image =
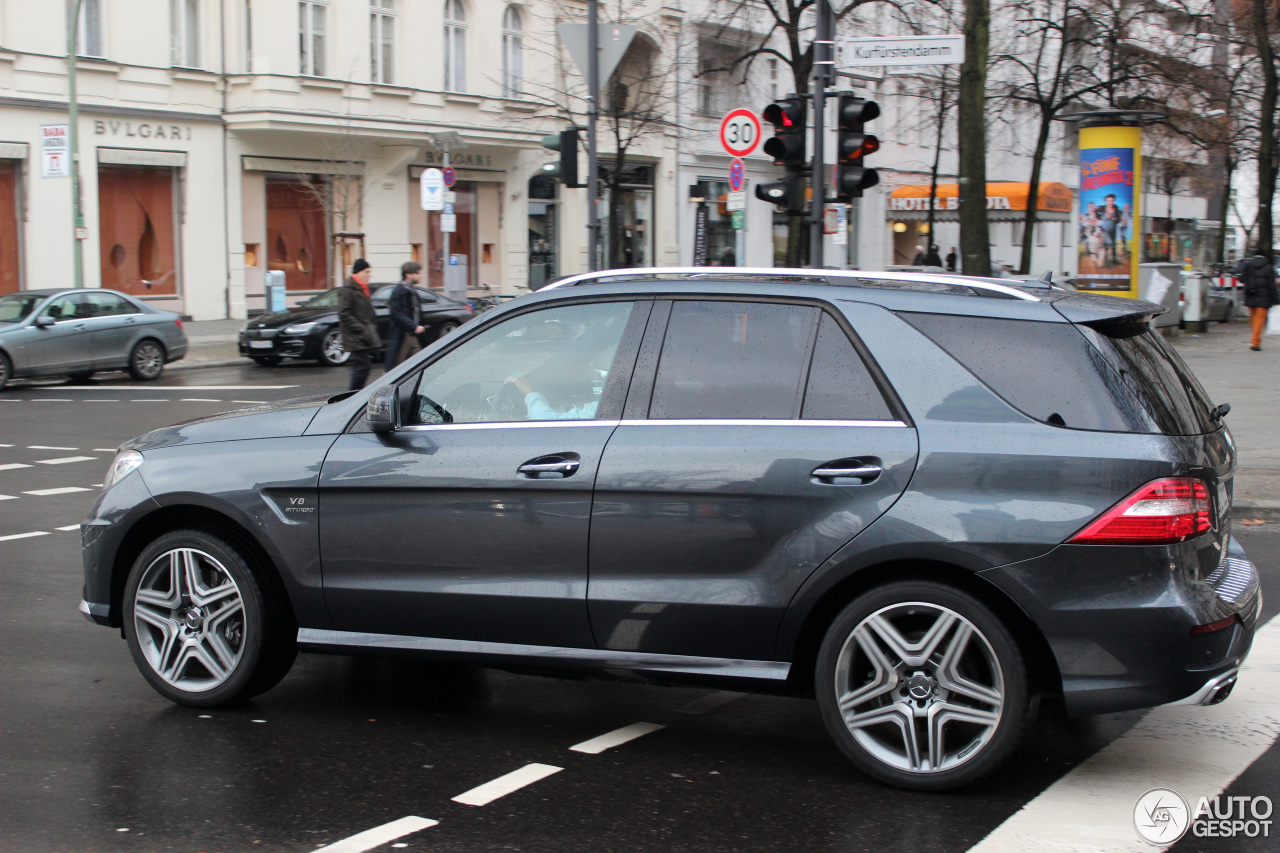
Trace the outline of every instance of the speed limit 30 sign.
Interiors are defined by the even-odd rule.
[[[740,108],[728,112],[721,121],[719,133],[721,143],[726,152],[735,157],[744,157],[753,152],[759,143],[762,133],[762,127],[759,118],[750,109]]]

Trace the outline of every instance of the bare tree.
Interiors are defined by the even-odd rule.
[[[990,275],[991,265],[986,197],[986,126],[985,107],[990,21],[989,0],[964,0],[965,59],[961,67],[958,100],[959,197],[960,249],[963,273],[967,275]]]
[[[323,214],[329,233],[329,276],[335,287],[343,285],[345,274],[342,246],[351,242],[357,243],[363,256],[365,243],[362,228],[363,209],[370,193],[370,184],[365,178],[370,141],[358,133],[348,116],[337,134],[326,136],[322,144],[323,152],[315,174],[308,177],[303,184],[306,193]]]

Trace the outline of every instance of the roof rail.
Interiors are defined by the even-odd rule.
[[[707,267],[651,267],[606,270],[570,276],[545,285],[540,291],[596,283],[605,283],[609,280],[632,281],[639,279],[700,280],[723,280],[796,281],[815,284],[841,284],[875,287],[875,281],[890,281],[931,283],[971,289],[977,296],[988,295],[1027,301],[1041,301],[1035,295],[992,279],[951,274],[943,274],[791,268]]]

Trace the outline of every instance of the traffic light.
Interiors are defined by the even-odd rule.
[[[863,157],[879,150],[880,142],[876,136],[865,132],[864,122],[873,120],[880,115],[878,103],[847,93],[838,95],[837,138],[835,160],[834,193],[837,201],[846,202],[862,196],[862,191],[876,185],[879,180],[877,170],[863,167]]]
[[[763,152],[772,156],[776,165],[782,165],[789,169],[803,169],[807,167],[806,144],[807,103],[803,97],[794,95],[780,101],[770,104],[763,110],[763,119],[774,125],[775,135],[764,143]]]
[[[563,183],[566,188],[579,188],[586,185],[579,182],[578,155],[578,129],[575,125],[558,133],[544,137],[541,143],[544,148],[560,152],[559,163],[549,163],[543,166],[543,171]]]
[[[784,180],[757,184],[755,194],[757,198],[783,207],[792,212],[802,212],[805,208],[805,175],[808,170],[806,146],[807,102],[802,96],[793,95],[785,99],[769,104],[763,111],[763,118],[774,126],[774,136],[764,142],[763,151],[773,158],[775,165],[783,165],[787,172]]]

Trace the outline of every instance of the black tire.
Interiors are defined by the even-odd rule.
[[[3,389],[12,377],[12,365],[9,359],[5,353],[0,352],[0,389]]]
[[[339,366],[346,363],[350,356],[345,350],[342,345],[340,330],[336,326],[326,332],[321,342],[318,362],[330,366]]]
[[[273,367],[278,365],[283,361],[283,357],[278,355],[269,355],[265,356],[252,356],[252,360],[257,364],[264,367]]]
[[[459,323],[452,321],[447,321],[438,328],[435,340],[438,340],[450,334],[459,327]]]
[[[154,690],[177,704],[195,707],[216,707],[253,696],[274,687],[288,672],[296,656],[296,626],[287,600],[261,568],[244,558],[228,539],[205,531],[185,529],[161,535],[141,553],[131,569],[124,592],[124,630],[134,662]],[[225,672],[217,672],[201,663],[201,654],[225,667]],[[208,594],[212,601],[206,603],[188,593],[193,589]],[[184,580],[174,581],[175,576],[198,578],[203,588]],[[185,554],[191,554],[192,572],[185,571]],[[139,605],[139,590],[145,586],[144,599]],[[235,592],[226,593],[229,578]],[[213,598],[221,590],[223,598]]]
[[[825,726],[843,753],[862,771],[888,784],[909,790],[938,791],[962,787],[988,774],[1006,761],[1022,740],[1038,705],[1030,690],[1027,669],[1015,639],[998,617],[979,600],[953,587],[929,581],[904,581],[873,589],[846,607],[829,627],[820,647],[816,668],[816,695]],[[897,637],[898,648],[910,651],[915,642],[922,657],[896,655],[886,637]],[[937,726],[937,750],[933,750],[932,721],[947,716]],[[924,643],[935,629],[936,645]],[[867,653],[869,644],[880,658]],[[914,732],[914,753],[908,732]]]
[[[129,357],[128,369],[133,378],[142,381],[149,381],[158,379],[164,370],[166,354],[163,345],[154,339],[143,339],[134,346]]]

